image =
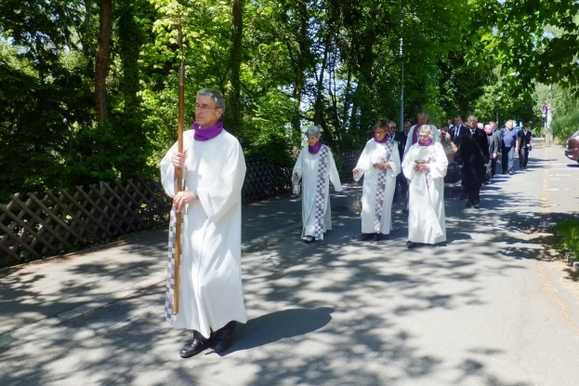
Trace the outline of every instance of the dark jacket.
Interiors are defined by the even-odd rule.
[[[465,134],[460,137],[457,155],[459,155],[463,163],[462,174],[463,184],[466,186],[481,186],[486,164],[489,160],[489,145],[486,133],[482,130],[478,128],[472,129],[466,127]]]
[[[465,134],[461,136],[458,144],[459,148],[458,153],[463,161],[466,163],[485,164],[489,159],[489,144],[486,133],[482,130],[478,128],[473,130],[465,126]]]
[[[518,136],[519,148],[521,149],[530,148],[531,144],[532,134],[530,130],[528,130],[525,134],[524,130],[520,130],[517,135]]]
[[[487,135],[487,139],[489,144],[489,155],[490,157],[493,153],[497,153],[499,152],[501,147],[500,141],[500,133],[498,130],[489,135]]]
[[[459,124],[452,127],[452,129],[449,129],[449,133],[451,134],[451,138],[454,143],[458,145],[462,136],[466,135],[468,131],[468,127],[463,124]]]
[[[406,134],[402,131],[397,131],[395,134],[395,141],[397,141],[400,158],[400,160],[402,160],[407,139],[407,134]]]

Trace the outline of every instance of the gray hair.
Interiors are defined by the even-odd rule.
[[[225,101],[223,96],[218,90],[207,88],[203,88],[198,91],[196,95],[197,97],[202,96],[207,96],[211,98],[214,102],[216,106],[224,112],[225,110]]]
[[[312,126],[306,130],[306,136],[309,137],[315,136],[318,137],[321,135],[321,128],[318,126]]]
[[[433,135],[433,125],[426,124],[419,126],[419,134],[426,134],[430,136],[431,138]]]

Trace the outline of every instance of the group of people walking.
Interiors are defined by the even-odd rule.
[[[410,128],[402,157],[400,153],[402,146],[396,139],[394,122],[378,121],[375,125],[372,138],[366,143],[352,172],[355,182],[364,178],[361,201],[361,240],[381,240],[391,233],[392,225],[392,207],[397,177],[402,172],[408,182],[408,217],[409,225],[408,242],[410,247],[416,244],[438,244],[446,242],[445,212],[444,207],[444,179],[447,170],[448,160],[443,147],[440,142],[440,134],[437,128],[424,121],[425,114],[416,125]],[[342,188],[331,149],[320,142],[320,128],[314,127],[307,130],[308,144],[301,151],[293,168],[292,179],[294,194],[299,192],[299,182],[302,181],[302,218],[303,222],[302,239],[307,243],[323,239],[325,232],[331,229],[329,194],[330,181],[336,190],[341,192]]]
[[[202,88],[196,95],[195,118],[192,128],[183,134],[183,150],[176,144],[171,147],[160,162],[161,181],[166,194],[173,200],[169,237],[169,251],[165,315],[171,326],[192,332],[178,354],[187,359],[211,347],[219,355],[226,353],[233,343],[236,325],[247,321],[241,276],[241,195],[246,169],[243,151],[237,138],[225,130],[223,124],[225,102],[221,92]],[[460,122],[440,129],[428,123],[427,114],[419,114],[416,124],[396,133],[394,122],[378,121],[352,172],[355,180],[364,179],[362,192],[361,231],[363,240],[382,239],[392,231],[392,205],[396,187],[408,201],[409,243],[437,244],[446,242],[444,198],[444,180],[450,162],[461,161],[464,190],[470,203],[478,207],[480,186],[484,179],[483,168],[490,161],[491,175],[497,166],[492,161],[498,153],[497,142],[491,138],[494,134],[478,127],[475,117],[469,117],[465,126]],[[315,127],[307,131],[308,143],[301,151],[293,168],[292,181],[295,195],[302,191],[302,239],[308,243],[323,239],[326,232],[331,229],[330,182],[338,192],[342,187],[334,158],[330,148],[320,142],[321,130]],[[510,171],[513,147],[527,158],[531,139],[520,139],[518,148],[514,138],[527,138],[527,130],[515,136],[511,133],[512,125],[508,123],[500,141],[503,159],[507,160],[506,172]],[[180,264],[175,263],[174,245],[179,245]],[[180,173],[184,178],[184,184],[177,183],[175,177]],[[173,231],[177,223],[182,232],[178,234]],[[525,157],[520,166],[526,167]]]
[[[473,114],[469,116],[464,124],[460,116],[439,129],[430,123],[427,113],[419,113],[415,125],[406,125],[403,131],[396,132],[396,123],[379,120],[374,127],[373,136],[365,145],[352,173],[355,182],[364,177],[361,201],[361,240],[381,240],[390,234],[392,226],[392,207],[396,190],[401,199],[405,200],[408,214],[408,244],[410,248],[418,244],[444,244],[446,240],[444,197],[444,181],[450,166],[459,175],[466,208],[480,208],[480,188],[495,175],[499,158],[504,174],[513,174],[514,153],[518,153],[520,169],[527,167],[532,135],[527,124],[515,128],[515,121],[508,120],[500,131],[495,122],[481,124]],[[293,168],[292,181],[294,194],[298,194],[300,179],[303,187],[302,216],[303,225],[302,240],[307,243],[323,239],[325,232],[331,229],[331,207],[329,201],[329,186],[331,182],[337,192],[343,190],[331,150],[320,142],[321,131],[316,126],[307,130],[308,145],[302,149]]]
[[[519,164],[519,169],[525,169],[528,163],[529,153],[532,148],[532,135],[528,122],[517,125],[514,120],[507,120],[503,128],[498,130],[496,122],[492,121],[485,124],[479,122],[475,116],[470,115],[465,125],[459,115],[446,126],[440,128],[445,133],[446,143],[451,144],[457,148],[452,155],[453,162],[462,164],[462,184],[466,206],[478,208],[480,203],[480,189],[483,184],[490,182],[497,173],[498,162],[500,162],[503,174],[513,175],[515,169],[514,162],[515,154],[518,154]]]

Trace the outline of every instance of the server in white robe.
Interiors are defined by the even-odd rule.
[[[429,121],[429,117],[427,113],[422,112],[417,115],[417,122],[415,125],[411,126],[408,132],[407,138],[404,151],[405,155],[413,144],[414,145],[418,140],[420,126],[427,125]],[[440,142],[440,133],[438,128],[434,125],[430,125],[434,142]]]
[[[448,163],[442,144],[434,142],[430,125],[424,125],[420,128],[418,142],[409,149],[402,163],[403,173],[410,182],[409,189],[409,198],[408,243],[409,247],[419,244],[437,244],[446,242],[445,212],[444,203],[444,180]]]
[[[222,118],[225,106],[223,96],[217,90],[203,89],[198,92],[196,99],[195,121],[192,130],[184,131],[184,153],[178,153],[176,144],[170,148],[160,163],[161,179],[166,194],[173,198],[173,210],[183,213],[182,240],[182,258],[179,272],[172,273],[170,264],[169,275],[180,275],[180,304],[178,314],[173,314],[171,305],[172,291],[172,281],[168,280],[167,302],[165,306],[166,317],[175,328],[193,330],[193,335],[180,350],[180,355],[185,358],[195,355],[211,346],[217,353],[223,353],[231,346],[236,321],[245,323],[247,319],[242,285],[240,264],[241,224],[241,192],[246,170],[243,152],[238,140],[223,128]],[[175,167],[184,167],[185,191],[175,194]]]
[[[331,211],[329,185],[330,181],[337,192],[343,191],[336,165],[330,148],[320,142],[321,131],[319,127],[313,127],[307,130],[308,144],[301,150],[292,172],[292,182],[294,194],[299,194],[299,184],[301,179],[302,191],[302,240],[307,243],[324,239],[325,232],[332,229],[331,218]]]
[[[367,142],[353,171],[353,176],[356,183],[364,176],[363,189],[361,201],[362,206],[361,217],[361,239],[365,241],[373,239],[377,241],[381,240],[392,231],[392,205],[396,183],[396,177],[401,171],[398,143],[394,139],[394,133],[390,130],[390,126],[384,121],[380,120],[375,125],[373,138]]]

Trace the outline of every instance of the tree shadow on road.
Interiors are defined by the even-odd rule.
[[[359,197],[360,186],[349,186],[345,193],[333,197],[334,227],[323,242],[307,245],[300,242],[301,212],[299,199],[270,200],[244,207],[243,239],[245,252],[242,258],[247,306],[252,318],[240,331],[237,342],[223,359],[209,353],[183,362],[176,356],[185,334],[162,327],[163,284],[134,290],[133,295],[70,320],[60,320],[27,337],[18,336],[0,351],[0,360],[11,372],[0,375],[2,385],[58,384],[73,375],[94,384],[187,384],[191,383],[273,385],[281,383],[305,385],[371,385],[426,384],[438,374],[453,369],[455,385],[474,381],[484,385],[529,385],[524,382],[508,382],[492,371],[490,363],[505,353],[494,347],[472,348],[455,361],[446,359],[444,353],[428,351],[421,345],[421,329],[408,327],[407,321],[427,319],[431,312],[443,313],[487,305],[482,282],[484,276],[504,277],[514,270],[527,270],[526,260],[538,258],[543,241],[541,233],[552,223],[570,215],[565,213],[542,213],[538,210],[543,204],[538,198],[505,192],[501,185],[509,177],[503,176],[484,188],[481,210],[464,210],[457,185],[448,190],[447,210],[448,246],[410,250],[406,249],[407,218],[398,205],[393,217],[394,230],[388,239],[381,242],[362,242],[358,240],[360,221],[353,197]],[[50,316],[59,303],[64,311],[89,303],[106,305],[114,294],[99,290],[99,280],[134,285],[142,278],[165,270],[166,231],[135,236],[124,248],[127,255],[145,256],[134,262],[127,258],[112,262],[85,261],[69,269],[79,279],[67,282],[59,297],[45,298],[34,286],[45,278],[43,272],[4,276],[0,301],[14,301],[23,304],[22,317],[33,311]],[[541,166],[533,161],[530,166]]]

